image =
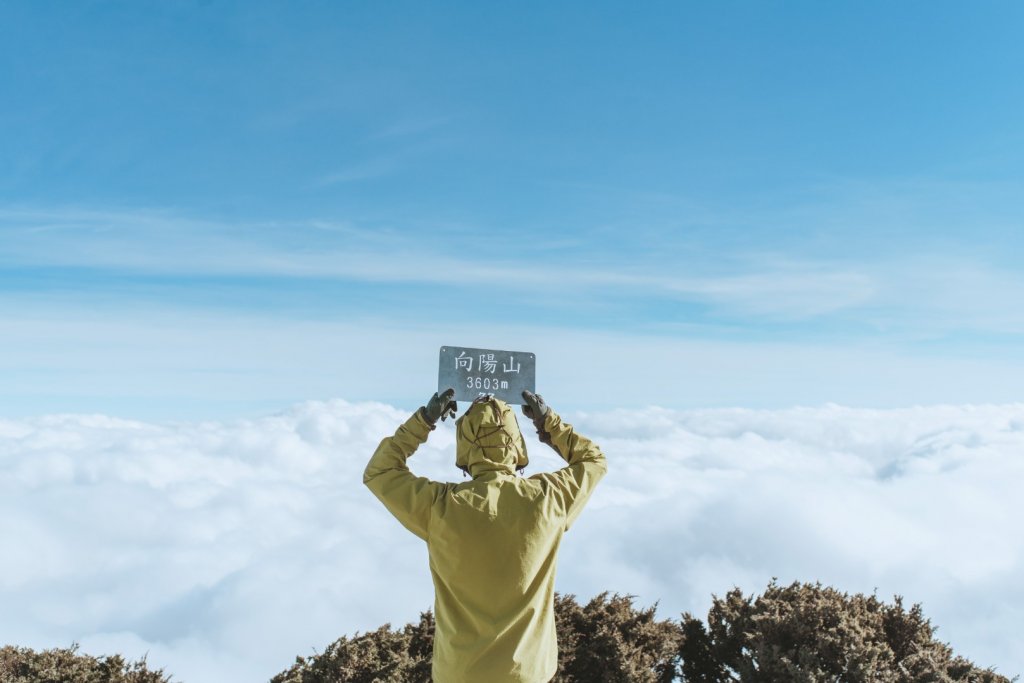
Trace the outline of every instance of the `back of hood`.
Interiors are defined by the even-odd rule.
[[[481,472],[498,470],[510,472],[526,467],[528,460],[526,445],[513,409],[501,400],[491,397],[483,397],[474,401],[465,414],[456,421],[456,466],[474,476]]]

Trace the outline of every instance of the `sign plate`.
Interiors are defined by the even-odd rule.
[[[438,389],[439,393],[450,387],[455,389],[455,401],[471,401],[482,395],[489,394],[509,404],[524,404],[522,390],[535,391],[536,358],[533,353],[449,346],[441,346],[440,351]]]

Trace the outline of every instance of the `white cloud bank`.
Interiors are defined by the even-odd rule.
[[[43,648],[79,641],[87,652],[143,655],[187,683],[264,680],[341,635],[413,619],[433,602],[424,546],[395,522],[360,483],[363,465],[377,443],[406,417],[405,412],[382,404],[333,401],[300,404],[283,414],[243,421],[150,424],[96,415],[57,415],[0,422],[0,642]],[[648,410],[565,416],[604,447],[611,470],[562,548],[558,588],[587,598],[605,589],[636,594],[644,605],[660,600],[660,614],[670,618],[685,610],[705,615],[712,595],[736,586],[759,592],[774,575],[781,581],[807,580],[919,603],[957,652],[1008,674],[1024,673],[1019,627],[1024,620],[1024,537],[1019,530],[1018,498],[1024,483],[1024,405],[950,406],[878,411],[836,407],[781,410]],[[413,470],[437,478],[456,478],[451,427],[438,430],[414,459]],[[560,463],[534,441],[532,471],[554,468]]]

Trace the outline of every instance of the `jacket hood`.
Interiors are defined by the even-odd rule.
[[[465,414],[456,421],[456,466],[474,476],[485,471],[506,471],[510,473],[526,467],[528,460],[525,441],[519,428],[515,413],[509,405],[498,399],[487,397],[475,400]]]

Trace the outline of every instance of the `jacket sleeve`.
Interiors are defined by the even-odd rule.
[[[442,493],[444,485],[413,474],[406,465],[406,461],[426,439],[433,427],[418,412],[401,425],[393,436],[384,438],[370,459],[363,476],[363,482],[396,518],[409,530],[422,539],[426,541],[432,505]]]
[[[569,465],[556,472],[535,475],[531,478],[547,482],[550,491],[560,503],[565,513],[565,527],[567,531],[578,516],[597,484],[607,471],[606,459],[598,446],[590,440],[576,432],[570,424],[564,422],[552,409],[545,417],[543,440],[547,443],[549,436],[551,445]]]

